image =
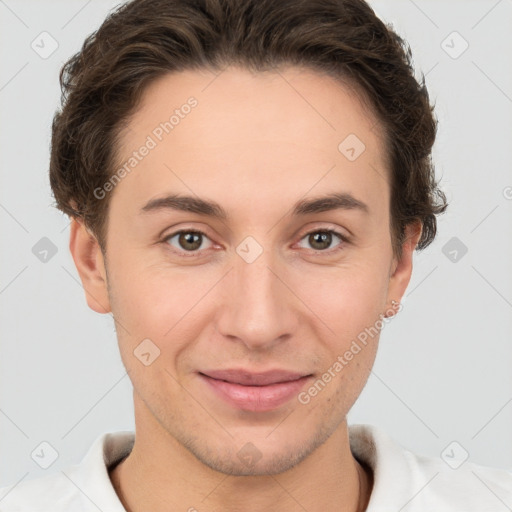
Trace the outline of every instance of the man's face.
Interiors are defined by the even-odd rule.
[[[394,267],[389,226],[389,187],[384,148],[377,122],[349,89],[325,76],[292,68],[276,73],[257,73],[229,68],[217,76],[205,71],[189,71],[165,76],[147,87],[141,105],[120,138],[120,164],[138,150],[140,160],[114,189],[109,208],[106,260],[109,303],[115,318],[121,354],[134,386],[136,420],[159,435],[167,432],[211,468],[237,474],[273,473],[290,468],[320,446],[342,423],[367,381],[377,351],[378,335],[369,336],[364,345],[357,336],[376,325],[392,298],[400,299],[404,283],[392,284]],[[170,201],[155,201],[171,195],[186,196],[218,203],[226,213],[226,218],[169,207]],[[335,194],[349,194],[368,208],[360,207],[295,211],[297,203]],[[166,133],[159,124],[168,120],[177,108],[179,120]],[[197,103],[192,108],[182,108],[192,96]],[[141,158],[140,146],[151,147]],[[253,375],[277,370],[258,379]],[[343,356],[352,349],[353,359]]]

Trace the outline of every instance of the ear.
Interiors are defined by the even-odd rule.
[[[389,305],[393,299],[399,303],[410,281],[413,267],[413,254],[422,232],[422,226],[420,221],[406,225],[405,231],[405,240],[402,245],[402,256],[399,261],[396,256],[393,261],[390,273],[390,279],[388,289],[388,295],[387,300]]]
[[[109,313],[111,310],[108,293],[106,273],[103,255],[96,237],[88,231],[82,220],[74,217],[71,222],[69,247],[76,267],[80,277],[85,292],[88,305],[91,309],[99,313]]]

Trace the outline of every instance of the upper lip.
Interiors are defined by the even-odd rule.
[[[222,370],[210,370],[199,372],[204,375],[218,380],[222,380],[243,385],[253,385],[260,386],[292,381],[293,381],[311,374],[308,374],[279,369],[262,372],[253,372],[241,369],[226,369]]]

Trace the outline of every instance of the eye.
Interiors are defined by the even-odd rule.
[[[182,230],[165,237],[164,242],[169,244],[171,247],[179,252],[184,252],[193,253],[190,255],[194,255],[207,248],[203,247],[204,238],[208,238],[203,232],[194,230]],[[177,246],[173,243],[173,239],[176,239]]]
[[[348,243],[348,238],[338,232],[334,230],[314,230],[316,231],[311,231],[304,236],[301,240],[306,240],[311,246],[313,250],[317,251],[328,252],[332,252],[328,250],[331,245],[333,241],[333,236],[339,239],[342,243],[341,243],[331,251],[335,251],[343,249],[345,242]]]
[[[163,241],[166,244],[170,245],[174,251],[180,253],[184,256],[196,256],[202,251],[210,247],[204,247],[205,240],[209,240],[208,236],[203,232],[196,230],[181,230],[167,236]],[[335,252],[344,248],[345,244],[349,242],[347,237],[335,230],[329,229],[318,229],[305,234],[300,241],[307,240],[313,250],[326,253]],[[340,242],[333,250],[328,250],[337,237]]]

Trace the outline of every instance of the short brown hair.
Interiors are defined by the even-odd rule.
[[[132,0],[111,13],[96,32],[87,37],[80,52],[69,59],[61,69],[62,109],[55,114],[52,127],[50,182],[59,209],[71,216],[81,217],[105,251],[108,199],[98,199],[93,191],[107,182],[114,172],[118,137],[123,124],[135,110],[145,87],[152,81],[166,73],[190,69],[220,70],[231,63],[256,71],[267,71],[280,66],[298,65],[327,73],[353,85],[369,101],[384,129],[390,167],[390,229],[394,254],[400,257],[406,224],[421,221],[423,231],[416,249],[424,249],[436,236],[436,216],[447,209],[446,197],[437,185],[431,155],[437,127],[423,75],[421,81],[415,79],[410,48],[401,37],[379,19],[364,0]]]

